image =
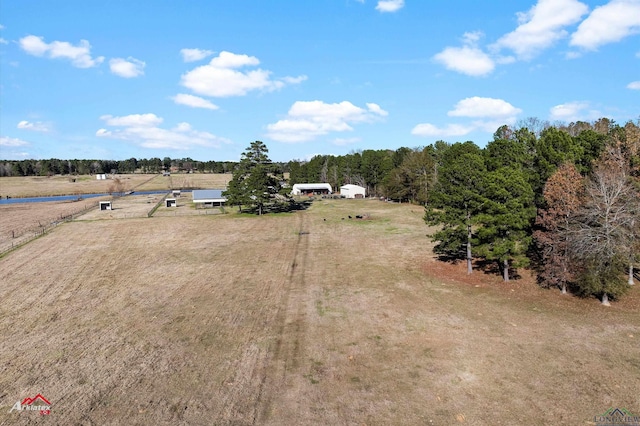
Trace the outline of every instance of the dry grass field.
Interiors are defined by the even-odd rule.
[[[94,175],[68,176],[63,176],[57,175],[49,177],[0,177],[0,197],[5,198],[8,196],[15,198],[64,195],[76,195],[94,193],[106,193],[113,182],[111,179],[103,180],[97,180]],[[124,185],[125,190],[130,190],[159,175],[130,174],[118,175]]]
[[[91,206],[97,206],[99,201],[112,199],[108,194],[104,197],[88,198],[79,200],[8,204],[0,204],[0,253],[22,243],[63,218],[85,210]],[[96,180],[94,175],[88,176],[74,176],[75,182],[71,181],[69,176],[36,177],[0,177],[0,198],[11,197],[15,199],[30,197],[65,195],[77,195],[80,199],[82,194],[107,193],[114,180]],[[157,174],[118,175],[125,191],[166,191],[188,187],[205,188],[225,188],[232,175],[228,174],[177,174],[167,177]],[[162,195],[145,195],[141,194],[122,198],[116,198],[113,211],[107,213],[96,211],[88,213],[95,219],[103,219],[145,217]],[[196,211],[192,207],[190,193],[185,193],[179,203],[180,209],[159,209],[158,215],[170,216],[220,213],[217,209]]]
[[[89,216],[67,223],[0,259],[0,424],[311,425],[583,425],[611,407],[623,407],[636,414],[640,412],[640,292],[637,285],[623,300],[606,309],[593,299],[579,299],[538,288],[525,271],[521,279],[505,285],[495,276],[476,271],[470,278],[464,274],[464,265],[449,265],[434,261],[420,207],[367,200],[316,200],[307,211],[260,217],[230,214],[97,220]],[[43,417],[34,412],[8,413],[15,402],[40,393],[51,401],[51,415]],[[348,219],[348,215],[366,215],[366,220]]]
[[[196,174],[173,174],[170,176],[157,175],[152,179],[137,188],[138,191],[190,188],[219,189],[224,189],[232,178],[232,174]]]
[[[45,196],[87,194],[92,193],[106,193],[114,181],[110,179],[104,180],[97,180],[94,175],[68,176],[56,176],[47,177],[0,177],[0,197],[5,199],[7,195],[13,198]],[[225,188],[227,184],[232,178],[231,174],[197,174],[176,174],[166,177],[159,174],[125,174],[117,175],[122,182],[125,190],[148,191],[188,188],[203,188],[220,189]]]

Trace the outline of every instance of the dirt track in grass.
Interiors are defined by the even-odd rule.
[[[262,218],[232,215],[138,218],[74,221],[0,259],[0,327],[3,343],[0,349],[0,424],[263,424],[272,425],[295,424],[431,424],[442,425],[585,424],[611,407],[623,407],[634,413],[640,412],[640,320],[637,287],[612,308],[537,288],[528,275],[507,285],[478,271],[468,278],[462,268],[434,261],[419,207],[366,200],[318,200],[306,211]],[[41,393],[53,403],[48,419],[29,412],[8,413],[15,402]]]

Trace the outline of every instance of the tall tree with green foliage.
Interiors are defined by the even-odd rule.
[[[526,255],[531,239],[531,226],[536,213],[534,201],[534,193],[522,168],[503,167],[494,171],[487,173],[484,183],[484,193],[485,201],[482,207],[482,212],[478,215],[477,220],[480,225],[477,232],[480,243],[478,253],[487,259],[497,261],[502,272],[504,281],[510,281],[509,269],[527,266],[530,261]]]
[[[250,145],[241,156],[241,160],[233,172],[233,177],[227,189],[223,194],[231,205],[237,205],[241,208],[242,205],[253,205],[257,210],[259,215],[262,215],[264,206],[270,200],[272,195],[277,193],[280,187],[279,180],[274,174],[275,168],[268,156],[268,150],[265,144],[260,141],[254,141]]]
[[[431,226],[441,225],[441,229],[431,236],[433,241],[437,242],[434,251],[438,254],[455,259],[466,259],[468,275],[472,273],[472,246],[474,239],[474,229],[480,209],[486,201],[483,195],[483,183],[485,179],[486,168],[482,151],[472,142],[453,144],[442,153],[441,161],[438,171],[438,178],[430,197],[429,203],[425,209],[425,222]]]

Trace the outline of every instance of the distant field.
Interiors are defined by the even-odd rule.
[[[421,207],[368,200],[316,200],[307,211],[258,217],[230,214],[97,220],[91,215],[64,225],[0,259],[0,369],[0,424],[48,422],[69,424],[408,425],[548,425],[585,425],[611,407],[623,407],[636,414],[640,411],[640,314],[640,291],[637,286],[621,301],[606,309],[595,299],[583,300],[538,288],[528,274],[509,284],[477,271],[467,278],[463,265],[453,266],[434,261]],[[40,392],[52,402],[50,419],[39,419],[37,413],[8,413],[15,402]]]
[[[0,177],[0,196],[5,199],[7,195],[14,198],[23,197],[47,196],[56,195],[69,195],[107,192],[109,187],[113,183],[113,179],[97,180],[94,175],[77,176],[27,177]],[[227,183],[232,179],[232,174],[174,174],[166,178],[160,174],[125,174],[116,176],[123,182],[126,191],[133,190],[143,191],[148,190],[154,190],[177,189],[185,187],[192,187],[218,189],[226,188]]]

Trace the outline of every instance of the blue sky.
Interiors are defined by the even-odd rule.
[[[188,157],[198,160],[235,161],[253,140],[265,141],[272,160],[308,159],[315,154],[343,155],[356,150],[424,146],[441,139],[450,142],[471,140],[484,147],[498,126],[534,117],[553,122],[590,121],[604,116],[621,123],[640,118],[640,0],[530,0],[488,1],[466,0],[195,0],[181,1],[159,0],[20,0],[0,4],[0,159],[90,158],[105,159]]]

